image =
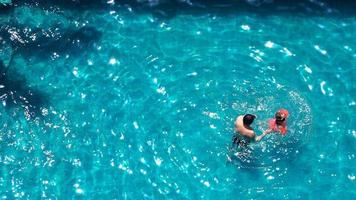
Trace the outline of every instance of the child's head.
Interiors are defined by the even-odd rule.
[[[289,113],[288,112],[288,111],[284,109],[281,109],[277,111],[275,115],[276,123],[279,125],[283,124],[283,123],[286,119],[287,118]]]

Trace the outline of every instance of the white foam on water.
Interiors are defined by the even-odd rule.
[[[322,93],[325,95],[326,95],[326,92],[324,87],[325,87],[326,82],[324,81],[323,80],[320,84],[320,88]]]
[[[76,191],[77,194],[84,194],[84,190],[80,188],[77,188]]]
[[[134,128],[137,129],[139,128],[138,122],[136,121],[134,121],[133,124]]]
[[[314,45],[314,48],[319,52],[324,55],[328,54],[327,53],[327,51],[323,49],[321,49],[319,45]]]
[[[118,64],[118,60],[116,58],[112,58],[109,60],[109,64],[112,65]]]
[[[163,161],[161,158],[154,156],[154,160],[157,166],[161,166],[161,165]]]
[[[80,76],[78,74],[78,68],[76,67],[74,67],[72,72],[75,77],[76,77]]]
[[[210,183],[208,181],[204,181],[204,183],[203,183],[206,187],[210,187]]]
[[[265,44],[265,47],[269,48],[273,48],[275,44],[273,42],[269,41],[268,40]]]
[[[251,29],[249,25],[243,24],[245,25],[241,25],[241,29],[246,30],[244,31],[249,31]]]

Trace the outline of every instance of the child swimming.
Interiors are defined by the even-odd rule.
[[[267,133],[276,132],[280,132],[283,136],[286,135],[287,129],[287,119],[289,115],[289,112],[285,109],[280,109],[275,113],[275,117],[273,119],[269,119],[268,123],[270,128],[265,131]]]

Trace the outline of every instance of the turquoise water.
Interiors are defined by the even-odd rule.
[[[1,70],[8,72],[1,77],[0,90],[1,108],[0,151],[0,194],[3,199],[237,199],[351,199],[356,197],[356,130],[355,123],[356,89],[355,85],[356,69],[356,16],[337,13],[317,14],[300,12],[270,13],[204,10],[182,10],[170,16],[128,5],[111,5],[103,7],[74,8],[65,4],[56,6],[19,4],[1,14]],[[234,158],[232,162],[227,162],[227,154],[233,133],[233,122],[238,115],[250,112],[259,116],[254,127],[259,132],[266,128],[266,122],[280,106],[290,111],[288,136],[268,135],[262,142],[251,145],[252,150],[247,158]]]

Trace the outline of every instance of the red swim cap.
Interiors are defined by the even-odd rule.
[[[280,109],[279,111],[278,109],[278,113],[282,113],[280,114],[284,115],[285,118],[287,118],[289,114],[288,110],[284,109]]]

